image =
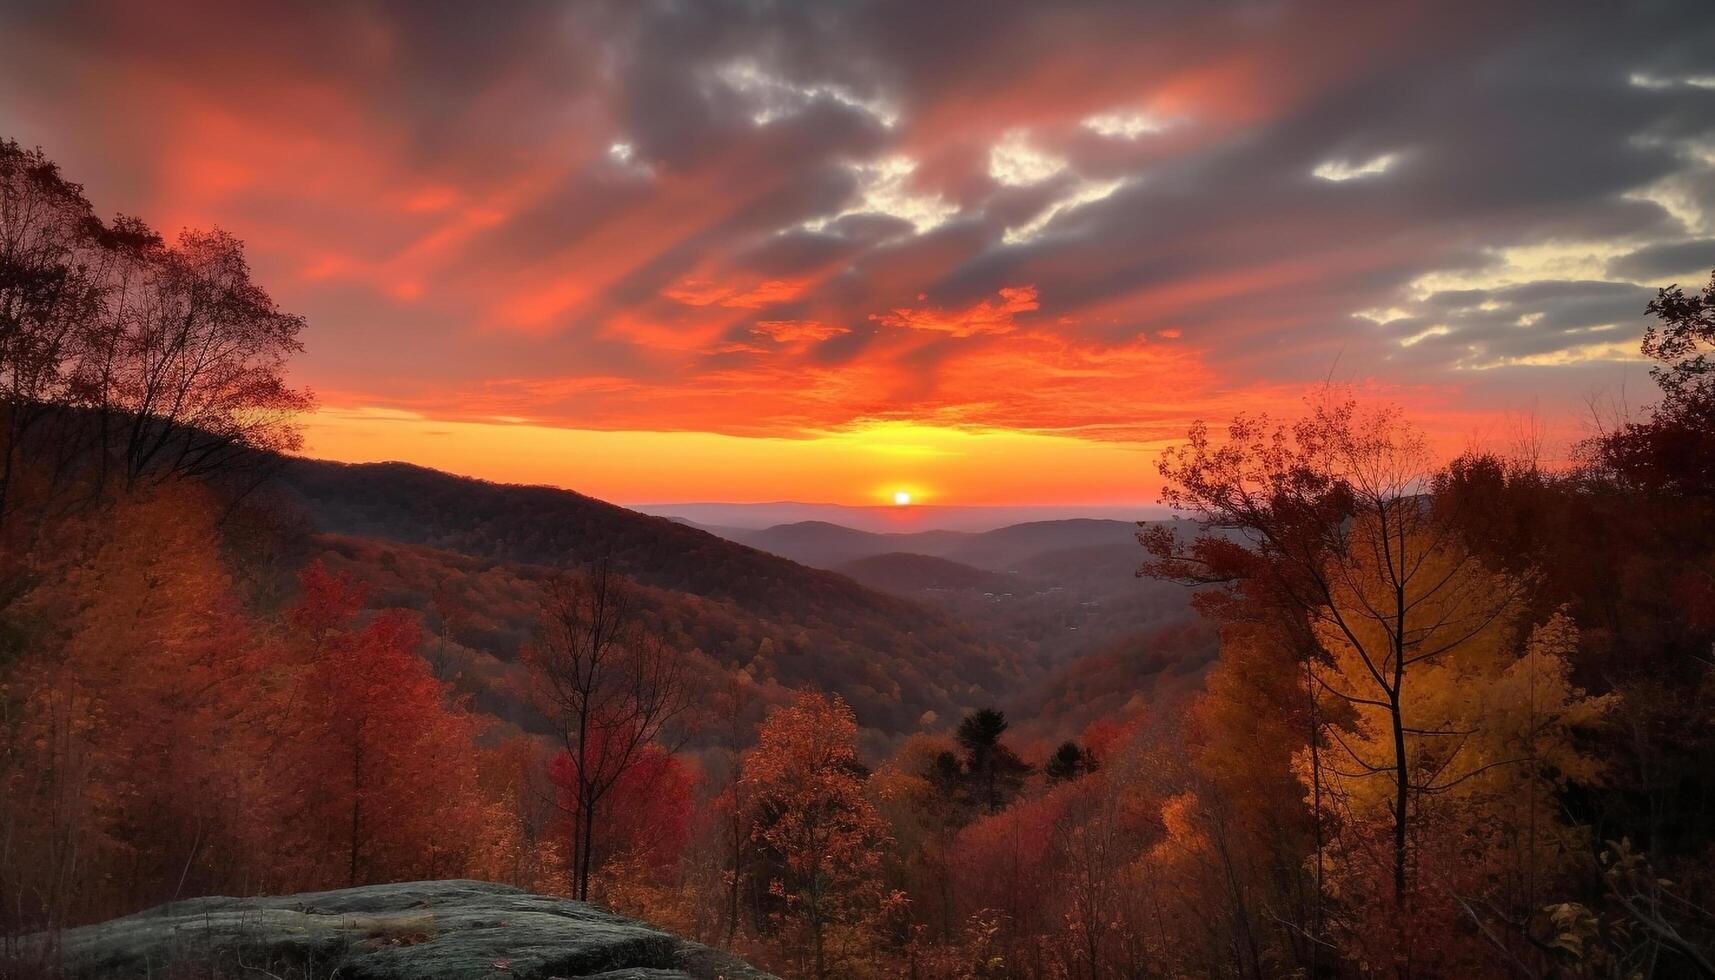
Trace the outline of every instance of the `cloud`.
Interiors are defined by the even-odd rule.
[[[1087,116],[1079,122],[1083,127],[1101,136],[1112,139],[1135,140],[1142,136],[1161,132],[1168,128],[1168,123],[1146,111],[1131,109],[1115,109]]]
[[[1022,130],[1013,130],[1008,132],[990,150],[988,168],[989,176],[999,183],[1008,186],[1030,186],[1050,179],[1064,172],[1068,165],[1065,159],[1041,151],[1029,144],[1028,133]]]
[[[1080,181],[1073,189],[1063,196],[1054,200],[1023,224],[1013,227],[1008,227],[1003,235],[1003,241],[1007,244],[1021,244],[1038,238],[1060,216],[1083,206],[1099,202],[1107,198],[1124,185],[1124,179]]]
[[[753,334],[766,337],[782,344],[789,344],[827,340],[850,332],[848,328],[813,321],[799,320],[778,320],[774,321],[759,321],[751,329]]]
[[[1043,4],[954,0],[939,4],[546,2],[498,8],[349,4],[287,10],[261,3],[74,1],[0,7],[0,114],[11,136],[42,145],[105,211],[136,213],[164,227],[221,225],[246,240],[258,275],[284,307],[311,318],[300,380],[355,404],[391,406],[433,417],[513,416],[558,424],[796,436],[880,417],[1067,431],[1089,439],[1129,438],[1316,383],[1336,364],[1380,384],[1573,400],[1607,369],[1629,372],[1652,289],[1710,271],[1715,231],[1715,25],[1694,0],[1632,5],[1407,1],[1395,4]]]
[[[1317,165],[1312,171],[1313,177],[1332,182],[1342,182],[1381,175],[1389,171],[1398,158],[1397,154],[1385,153],[1358,163],[1352,163],[1345,160],[1330,160]]]
[[[720,284],[706,280],[686,280],[665,291],[663,295],[684,304],[694,306],[716,306],[738,309],[761,309],[792,300],[801,294],[808,284],[804,281],[771,279],[743,287]]]
[[[869,162],[846,165],[856,179],[857,190],[855,202],[834,214],[808,219],[802,226],[809,230],[824,231],[849,216],[877,215],[897,219],[910,225],[914,233],[922,235],[938,227],[958,214],[960,209],[939,194],[918,191],[911,186],[910,179],[918,168],[918,163],[905,155],[893,155]]]
[[[1715,266],[1715,237],[1677,242],[1668,242],[1652,244],[1610,259],[1608,265],[1609,274],[1635,281],[1660,282],[1681,277],[1693,277],[1691,281],[1701,281]]]
[[[952,310],[932,307],[914,308],[902,307],[885,314],[871,317],[884,326],[940,333],[959,338],[988,334],[1010,333],[1017,328],[1015,317],[1039,309],[1037,289],[1033,286],[1004,287],[998,291],[999,300],[983,300],[966,307]]]

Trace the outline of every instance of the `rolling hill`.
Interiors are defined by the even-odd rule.
[[[276,481],[279,491],[316,533],[311,552],[336,555],[339,564],[378,587],[378,601],[419,610],[433,630],[438,622],[432,607],[437,586],[453,590],[455,603],[482,611],[489,624],[457,638],[494,679],[484,700],[506,697],[504,678],[529,627],[534,588],[553,570],[610,555],[618,567],[647,589],[654,619],[667,633],[725,671],[743,671],[765,690],[782,691],[809,684],[844,695],[872,735],[889,736],[1006,699],[1042,667],[943,611],[864,587],[846,576],[807,567],[664,518],[646,516],[570,491],[489,483],[404,464],[342,464],[294,458],[284,461]]]
[[[777,525],[759,530],[724,527],[703,527],[712,534],[813,567],[835,569],[861,559],[888,554],[908,553],[940,558],[991,571],[1010,571],[1023,562],[1047,551],[1086,546],[1125,545],[1135,554],[1137,525],[1128,521],[1076,518],[1016,524],[981,532],[935,530],[903,533],[870,532],[819,520]]]
[[[483,711],[527,729],[535,725],[518,653],[531,634],[541,584],[558,570],[607,555],[642,587],[649,617],[687,657],[697,684],[713,692],[740,676],[765,704],[785,702],[797,688],[811,686],[842,695],[857,712],[868,754],[879,756],[903,733],[945,727],[975,706],[1012,705],[1033,733],[1070,732],[1095,712],[1120,708],[1164,683],[1176,689],[1195,680],[1207,659],[1203,643],[1184,643],[1183,625],[1191,616],[1187,591],[1134,576],[1141,554],[1130,522],[1087,519],[1033,522],[981,532],[874,533],[816,521],[761,529],[701,528],[680,520],[645,515],[567,490],[490,483],[405,464],[344,464],[293,458],[280,461],[274,486],[305,530],[291,560],[295,566],[316,557],[370,585],[373,606],[412,609],[426,628],[425,655]]]

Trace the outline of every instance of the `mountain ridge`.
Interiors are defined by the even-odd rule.
[[[496,626],[515,647],[543,575],[604,556],[648,591],[662,626],[731,672],[745,672],[767,690],[812,686],[839,692],[852,704],[862,724],[880,738],[903,734],[927,722],[1005,699],[1043,667],[939,608],[870,589],[837,572],[817,569],[663,518],[635,512],[570,490],[493,483],[403,463],[346,464],[296,457],[284,459],[274,485],[322,537],[311,551],[344,550],[347,569],[428,618],[435,584],[452,581],[450,554],[499,564],[505,580],[496,593],[469,601],[505,604],[509,612]],[[496,655],[503,661],[516,652],[507,648]]]

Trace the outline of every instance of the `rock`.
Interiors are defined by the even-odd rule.
[[[733,957],[586,904],[489,883],[456,880],[374,885],[324,892],[260,898],[211,897],[181,901],[104,923],[67,930],[61,941],[66,975],[81,980],[156,976],[194,966],[197,976],[336,976],[345,980],[532,980],[777,980]]]

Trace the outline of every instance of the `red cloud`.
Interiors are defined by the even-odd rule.
[[[779,343],[790,344],[824,340],[848,333],[848,328],[833,325],[811,320],[771,320],[758,322],[750,329],[753,334],[767,337]]]
[[[715,305],[734,309],[760,309],[795,299],[805,291],[808,281],[770,279],[747,288],[722,285],[705,280],[686,280],[662,292],[664,296],[686,305],[699,306]]]
[[[887,326],[938,332],[961,338],[987,334],[1005,334],[1016,329],[1015,316],[1039,309],[1037,288],[1033,285],[1006,287],[999,290],[999,301],[984,300],[962,310],[897,308],[887,314],[872,318]]]

